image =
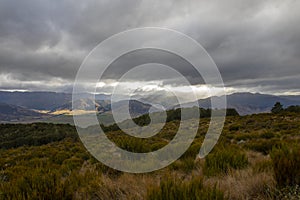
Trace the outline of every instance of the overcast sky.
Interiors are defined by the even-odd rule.
[[[218,66],[228,92],[243,92],[248,91],[275,94],[299,94],[300,76],[300,0],[272,0],[268,1],[254,0],[203,1],[191,0],[172,1],[168,0],[153,0],[149,1],[133,0],[88,0],[82,1],[60,0],[0,0],[0,90],[61,91],[71,91],[72,85],[78,69],[83,60],[96,45],[110,36],[119,32],[134,28],[149,26],[170,28],[186,34],[202,44]],[[99,85],[105,92],[108,87],[113,87],[116,76],[112,74]],[[183,64],[181,66],[187,75],[194,74],[193,70],[189,71],[187,65]],[[131,65],[126,59],[116,66]],[[167,54],[164,58],[170,58],[174,63],[176,59]],[[169,82],[165,80],[157,80],[160,85]],[[137,53],[134,60],[139,58]],[[203,89],[203,84],[198,86]],[[197,87],[197,83],[193,83]]]

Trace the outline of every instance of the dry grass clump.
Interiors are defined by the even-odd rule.
[[[111,178],[107,176],[103,176],[97,180],[91,181],[88,191],[85,191],[86,193],[80,196],[78,195],[76,199],[99,199],[103,200],[110,199],[117,199],[124,200],[131,199],[135,200],[140,199],[144,199],[146,195],[148,185],[154,184],[156,178],[146,175],[140,175],[124,174],[119,177],[115,179],[111,179]]]
[[[192,178],[189,180],[183,180],[179,178],[175,177],[168,177],[160,182],[159,186],[151,187],[149,188],[147,194],[147,199],[152,200],[178,200],[176,199],[185,200],[221,200],[226,199],[223,192],[218,189],[215,184],[213,187],[203,185],[203,178],[198,176]]]
[[[260,173],[255,173],[252,169],[248,168],[243,170],[234,170],[227,174],[222,177],[217,178],[215,177],[207,179],[206,182],[207,185],[213,185],[217,183],[220,190],[225,192],[225,194],[228,198],[233,200],[250,199],[271,199],[273,191],[275,186],[275,182],[271,173],[264,172]]]

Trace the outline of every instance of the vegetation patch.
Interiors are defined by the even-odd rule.
[[[203,186],[203,179],[198,177],[194,177],[189,181],[183,181],[179,179],[169,177],[162,181],[159,186],[149,188],[147,194],[147,199],[150,200],[178,200],[176,199],[185,200],[221,200],[226,199],[224,196],[223,192],[222,192],[216,188],[216,186],[212,188]]]
[[[245,168],[248,164],[248,160],[246,154],[240,149],[236,147],[232,146],[228,146],[226,147],[222,146],[215,149],[205,158],[205,164],[203,170],[204,174],[208,176],[213,176],[222,173],[228,173],[230,169],[240,169]]]
[[[285,146],[281,146],[281,148],[273,149],[271,156],[273,162],[274,174],[276,182],[279,187],[283,187],[290,186],[300,185],[300,148],[297,146],[293,146],[289,147]]]

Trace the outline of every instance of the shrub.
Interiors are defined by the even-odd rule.
[[[300,106],[289,106],[289,107],[284,110],[288,112],[300,113]]]
[[[175,161],[177,162],[172,163],[169,168],[173,170],[181,170],[187,173],[191,172],[194,169],[195,165],[195,158],[189,157],[187,158],[182,159]]]
[[[262,140],[252,141],[251,143],[247,143],[245,146],[245,147],[254,151],[260,152],[264,154],[265,155],[269,154],[271,150],[275,147],[280,147],[281,145],[281,141],[277,139],[264,140],[260,139]]]
[[[261,134],[260,137],[266,139],[270,139],[276,136],[275,135],[275,134],[271,132],[265,132]]]
[[[239,134],[236,136],[236,140],[238,141],[245,140],[243,141],[250,140],[256,137],[256,135],[255,135],[251,133],[252,134],[248,134],[242,133],[244,134]]]
[[[273,162],[274,174],[277,185],[280,187],[299,185],[300,183],[300,148],[298,147],[293,147],[289,148],[285,146],[280,147],[282,148],[274,149],[271,153],[271,157]]]
[[[3,190],[2,195],[3,199],[54,199],[52,200],[59,199],[72,199],[72,191],[68,190],[67,189],[66,185],[61,182],[59,178],[59,173],[55,170],[49,171],[44,171],[41,169],[31,171],[25,174],[14,182],[6,183],[8,184],[3,185],[1,189]]]
[[[229,131],[237,131],[241,129],[242,127],[239,125],[232,125],[229,127]]]
[[[199,153],[201,147],[201,143],[198,139],[197,141],[194,141],[190,147],[188,149],[181,157],[182,158],[191,158],[195,159],[196,157]]]
[[[63,167],[64,167],[69,170],[71,171],[76,169],[80,169],[84,161],[82,159],[74,157],[67,159],[63,161]]]
[[[166,180],[162,181],[158,187],[151,187],[147,192],[147,199],[152,200],[173,200],[177,199],[184,200],[198,200],[202,199],[209,200],[218,200],[225,199],[223,192],[219,191],[216,187],[216,186],[212,188],[204,186],[202,178],[198,177],[193,177],[191,181],[186,181],[182,182],[182,180],[171,178],[167,178]]]
[[[54,163],[61,165],[62,164],[64,160],[68,159],[70,156],[67,152],[59,151],[61,152],[59,152],[52,157],[51,156],[51,161]]]
[[[272,161],[268,159],[269,160],[265,160],[255,163],[255,165],[253,167],[253,171],[257,173],[268,172],[272,171],[273,169],[273,165]]]
[[[245,168],[248,164],[248,160],[246,154],[239,149],[239,148],[232,147],[224,148],[226,147],[222,147],[216,149],[205,158],[205,164],[203,170],[204,174],[208,176],[212,176],[221,173],[228,173],[228,172],[231,168],[234,169],[240,169]]]

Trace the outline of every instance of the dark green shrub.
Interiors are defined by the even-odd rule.
[[[10,180],[13,176],[13,172],[9,171],[0,171],[0,182],[6,182],[10,181]]]
[[[252,138],[256,138],[256,135],[255,135],[251,133],[252,134],[248,134],[242,133],[244,134],[238,134],[235,139],[238,141],[245,140],[243,141],[254,139]]]
[[[59,177],[59,173],[55,170],[48,170],[44,171],[41,169],[31,171],[25,174],[12,183],[8,183],[2,187],[3,191],[0,197],[3,197],[3,199],[54,199],[52,200],[59,199],[72,199],[73,191],[67,189],[67,186],[61,181]]]
[[[291,126],[289,123],[285,122],[278,122],[280,123],[275,123],[274,126],[274,130],[276,131],[289,130]]]
[[[241,129],[242,127],[239,125],[232,125],[229,127],[229,131],[237,131]]]
[[[62,166],[63,164],[63,167],[67,169],[73,171],[71,170],[80,169],[84,161],[82,159],[74,157],[64,160]]]
[[[300,106],[290,106],[284,110],[287,112],[289,112],[300,113]]]
[[[208,176],[212,176],[221,173],[227,173],[231,169],[240,169],[245,168],[248,164],[248,160],[246,155],[243,151],[236,147],[220,147],[222,148],[217,148],[211,153],[206,156],[205,160],[205,164],[203,170],[204,174]]]
[[[225,199],[223,192],[219,191],[216,187],[216,186],[212,188],[204,186],[202,178],[198,177],[193,177],[191,181],[183,181],[178,179],[170,178],[165,179],[167,180],[162,181],[158,187],[153,187],[147,190],[147,199],[152,200],[178,200],[176,199],[185,200],[220,200]]]
[[[275,135],[275,134],[271,132],[265,132],[261,134],[260,137],[266,139],[270,139],[276,136]]]
[[[59,152],[52,157],[51,160],[53,162],[60,165],[62,164],[64,160],[65,160],[67,159],[71,156],[66,152],[60,151],[62,152]]]
[[[57,125],[49,123],[50,124],[44,123],[36,123],[31,125],[21,124],[6,124],[4,125],[0,124],[1,135],[0,136],[0,148],[5,149],[14,148],[22,146],[37,146],[50,143],[57,141],[60,141],[66,138],[71,138],[76,141],[78,137],[74,126],[66,125],[61,125],[57,124]]]
[[[281,141],[277,139],[262,140],[261,138],[261,140],[253,141],[249,143],[246,144],[245,147],[254,151],[260,152],[264,154],[265,155],[269,154],[271,150],[275,147],[280,147],[281,145]]]
[[[194,158],[190,157],[186,158],[178,160],[170,165],[170,169],[173,170],[181,170],[187,173],[191,172],[194,169],[195,165],[195,156]]]
[[[197,155],[198,155],[201,147],[201,143],[203,143],[199,141],[195,142],[195,140],[190,147],[188,149],[181,157],[182,158],[190,158],[190,157],[194,159],[195,159]]]
[[[281,146],[283,147],[277,149],[273,149],[271,153],[271,157],[273,162],[274,174],[277,185],[280,187],[299,185],[300,183],[300,148],[298,147],[293,147],[289,148],[285,146]]]

